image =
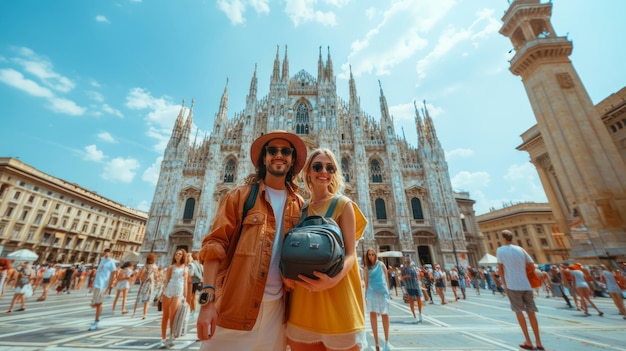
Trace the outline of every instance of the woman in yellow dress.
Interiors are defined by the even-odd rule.
[[[358,263],[356,255],[356,241],[362,237],[367,221],[355,203],[345,196],[339,195],[343,189],[344,183],[342,174],[335,157],[329,149],[317,149],[311,153],[303,169],[303,177],[311,195],[307,215],[317,215],[324,216],[335,196],[340,196],[332,216],[342,230],[345,249],[345,260],[343,269],[334,277],[318,272],[314,273],[318,279],[311,279],[301,275],[301,281],[285,280],[287,290],[292,289],[289,305],[289,316],[286,332],[288,345],[292,351],[327,350],[359,350],[366,344],[365,334],[364,302]]]

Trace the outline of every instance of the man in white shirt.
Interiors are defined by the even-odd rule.
[[[105,293],[111,285],[112,279],[111,280],[112,273],[116,271],[116,266],[113,260],[109,257],[110,249],[104,249],[104,254],[99,263],[93,285],[93,292],[91,304],[91,307],[96,308],[96,312],[95,321],[89,329],[91,331],[96,330],[99,324],[99,320],[102,310],[102,305]]]
[[[519,345],[520,348],[528,350],[544,350],[540,338],[538,322],[535,314],[538,310],[534,302],[533,291],[526,275],[526,264],[532,264],[534,270],[534,264],[532,259],[524,249],[516,245],[512,244],[513,236],[512,232],[505,229],[502,233],[503,245],[498,248],[496,253],[498,264],[498,271],[510,302],[511,308],[516,314],[517,319],[525,338],[525,342]],[[529,335],[526,320],[523,312],[525,311],[527,315],[536,340],[536,346],[533,345]]]

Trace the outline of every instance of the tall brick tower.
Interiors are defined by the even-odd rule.
[[[546,149],[541,158],[531,159],[537,168],[549,200],[560,228],[571,229],[573,244],[571,256],[575,260],[624,257],[626,253],[626,166],[569,58],[573,45],[566,37],[557,35],[551,23],[552,2],[542,3],[538,0],[514,0],[502,19],[503,25],[499,32],[510,39],[516,53],[510,61],[510,72],[521,77],[536,118],[538,127]]]

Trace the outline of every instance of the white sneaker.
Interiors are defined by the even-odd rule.
[[[422,322],[423,321],[422,317],[422,313],[419,313],[419,317],[418,318],[419,322]]]
[[[413,322],[415,323],[419,323],[419,319],[416,317],[415,316]]]
[[[175,338],[171,337],[167,340],[167,346],[169,347],[173,347],[174,345],[174,339]]]
[[[98,329],[99,323],[100,322],[95,321],[97,322],[95,322],[90,326],[89,331],[94,331]]]
[[[384,344],[383,351],[390,351],[389,346],[389,345],[388,341],[385,341]]]
[[[161,340],[159,346],[160,349],[165,349],[166,347],[166,342],[165,340]]]

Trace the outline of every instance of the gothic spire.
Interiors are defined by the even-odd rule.
[[[277,45],[276,57],[275,58],[272,76],[271,78],[271,82],[274,83],[278,83],[280,80],[280,67],[279,50],[279,46]]]
[[[221,135],[222,129],[220,128],[228,123],[227,113],[228,105],[228,87],[229,79],[227,78],[225,87],[221,99],[219,109],[215,116],[214,121],[214,126],[213,128],[214,134]]]
[[[360,112],[360,107],[359,100],[357,95],[356,84],[352,73],[351,66],[352,65],[349,66],[350,74],[349,86],[350,96],[350,100],[349,104],[351,113],[354,115],[358,115]]]
[[[286,83],[289,81],[289,64],[287,54],[287,45],[285,45],[285,52],[282,69],[282,80],[285,84]]]
[[[247,98],[248,102],[257,100],[256,99],[258,82],[257,75],[257,65],[255,62],[255,68],[254,70],[253,77],[251,80],[250,86],[249,93]]]
[[[380,102],[381,114],[381,122],[385,124],[386,124],[390,123],[390,119],[388,107],[387,103],[386,98],[383,91],[381,82],[382,81],[378,80],[380,91],[380,99],[379,97]]]
[[[183,123],[185,104],[185,100],[183,99],[181,104],[181,108],[178,115],[174,125],[172,131],[170,139],[168,143],[168,147],[171,146],[175,146],[179,143],[178,142],[180,139],[183,128]]]
[[[186,119],[184,128],[183,133],[183,137],[187,140],[189,140],[190,135],[192,126],[193,124],[193,108],[195,103],[195,99],[192,99],[192,103],[190,108],[189,113]]]
[[[317,77],[318,84],[322,82],[324,78],[324,66],[322,58],[322,50],[321,52],[322,47],[320,45],[319,50],[318,69],[318,79]]]
[[[330,52],[330,48],[328,45],[328,53],[326,67],[326,76],[329,82],[333,82],[334,80],[334,71],[331,57]]]
[[[422,124],[422,119],[419,113],[419,109],[418,108],[415,99],[414,101],[415,115],[415,119],[418,138],[418,147],[419,149],[423,148],[425,136],[423,122]]]

